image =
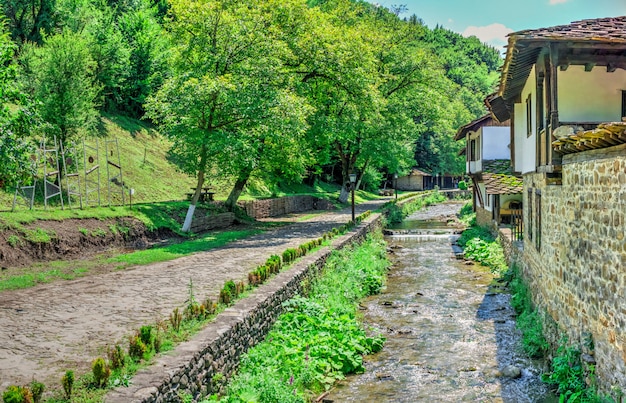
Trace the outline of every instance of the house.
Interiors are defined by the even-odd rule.
[[[600,392],[606,393],[626,389],[626,226],[626,79],[626,16],[577,21],[566,25],[510,33],[498,91],[485,100],[493,115],[500,123],[510,119],[512,136],[511,153],[514,171],[523,177],[524,242],[520,263],[537,307],[558,324],[553,328],[567,333],[569,342],[587,351],[594,345],[593,359]]]
[[[491,114],[487,114],[459,128],[455,136],[456,141],[465,141],[466,171],[473,183],[472,190],[473,206],[478,224],[487,225],[492,223],[501,224],[514,224],[516,228],[515,234],[520,238],[521,232],[522,179],[512,173],[510,155],[510,131],[509,120],[499,122],[493,118]]]
[[[426,189],[425,182],[425,178],[430,177],[431,175],[417,168],[413,168],[407,175],[401,176],[398,177],[394,186],[399,190],[416,191],[421,191]]]

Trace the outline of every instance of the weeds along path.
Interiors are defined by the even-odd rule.
[[[285,249],[296,247],[308,240],[318,238],[325,232],[351,220],[351,208],[315,216],[310,219],[231,243],[223,247],[166,262],[136,267],[121,271],[86,277],[66,282],[57,282],[26,289],[0,293],[0,392],[10,384],[25,385],[34,378],[52,388],[60,388],[60,379],[66,370],[74,370],[78,375],[89,371],[92,360],[104,354],[106,345],[124,343],[123,338],[142,325],[153,324],[159,319],[167,318],[174,308],[183,306],[188,297],[190,278],[197,299],[202,300],[208,296],[216,300],[225,281],[247,279],[247,274],[273,254],[281,254]],[[357,214],[380,207],[387,199],[379,199],[356,206]]]

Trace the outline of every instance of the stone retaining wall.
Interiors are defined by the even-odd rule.
[[[524,236],[523,273],[530,287],[536,305],[553,319],[558,326],[554,333],[563,332],[569,336],[570,343],[583,347],[591,337],[595,346],[596,373],[601,391],[606,393],[615,388],[626,390],[626,145],[591,151],[563,156],[562,184],[551,185],[544,174],[536,173],[524,175]],[[549,340],[556,341],[556,334],[547,334]],[[539,211],[536,202],[538,195],[541,201]],[[529,189],[532,199],[529,203]],[[532,229],[529,221],[532,216]]]
[[[214,229],[222,228],[226,228],[230,226],[234,223],[235,219],[234,213],[223,213],[203,216],[197,215],[198,210],[196,210],[196,214],[194,216],[191,228],[191,232],[202,232]]]
[[[140,402],[145,403],[180,402],[179,393],[191,394],[196,399],[218,392],[237,368],[241,355],[263,339],[277,318],[282,312],[282,303],[302,291],[302,281],[315,276],[323,266],[332,249],[338,249],[354,242],[359,242],[372,230],[381,226],[381,215],[373,214],[369,218],[347,234],[335,239],[331,248],[324,248],[313,254],[303,257],[300,261],[251,292],[250,296],[240,300],[217,316],[216,320],[187,342],[180,344],[172,351],[161,356],[149,367],[140,371],[135,375],[131,386],[124,388],[118,388],[108,393],[105,399],[106,403],[121,403]],[[216,382],[216,374],[222,374],[220,382]]]
[[[308,195],[302,195],[300,196],[294,196],[261,200],[248,201],[240,203],[240,206],[244,208],[248,216],[252,217],[256,219],[279,216],[291,213],[314,210],[330,210],[334,209],[333,204],[327,200],[318,198]]]

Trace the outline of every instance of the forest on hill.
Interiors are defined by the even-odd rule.
[[[32,178],[30,158],[42,137],[67,143],[102,134],[102,116],[118,115],[144,120],[168,138],[167,158],[183,172],[195,178],[200,188],[207,177],[227,178],[233,188],[225,205],[233,207],[251,177],[271,183],[292,182],[322,178],[345,184],[349,173],[356,172],[361,186],[375,189],[392,173],[404,173],[415,166],[434,174],[463,173],[464,165],[453,137],[458,127],[486,113],[482,100],[493,90],[501,60],[498,50],[440,27],[428,28],[418,16],[404,17],[402,7],[389,9],[358,0],[3,0],[0,25],[0,187],[8,191]]]

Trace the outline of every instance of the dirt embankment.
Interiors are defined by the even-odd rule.
[[[86,258],[113,248],[121,248],[144,249],[155,241],[173,235],[164,231],[150,232],[141,221],[128,217],[102,220],[98,219],[69,219],[61,221],[39,221],[27,225],[19,230],[10,229],[0,232],[0,265],[3,269],[24,267],[39,262],[67,259],[79,259]]]

